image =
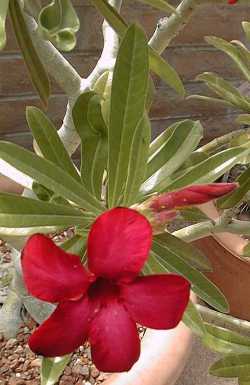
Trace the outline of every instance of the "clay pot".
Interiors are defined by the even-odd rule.
[[[247,258],[241,258],[243,248],[248,242],[239,235],[227,233],[220,233],[215,235],[195,241],[194,243],[198,248],[202,250],[209,259],[212,265],[213,272],[207,273],[207,277],[217,285],[225,295],[230,305],[230,314],[241,319],[250,321],[250,264]],[[213,203],[199,206],[211,219],[215,219],[220,215]]]

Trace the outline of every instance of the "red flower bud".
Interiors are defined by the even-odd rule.
[[[163,194],[157,196],[152,199],[149,207],[156,212],[175,209],[179,207],[189,206],[194,205],[201,204],[213,200],[230,192],[234,190],[238,186],[237,183],[210,183],[212,184],[197,185],[193,185],[176,191]]]

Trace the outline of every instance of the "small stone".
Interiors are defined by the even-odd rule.
[[[89,370],[88,366],[85,366],[80,364],[76,364],[72,369],[72,373],[74,374],[81,375],[86,378],[90,377],[89,376]]]
[[[13,348],[17,343],[17,339],[13,338],[10,338],[6,343],[5,347],[8,349]]]
[[[23,347],[19,345],[15,350],[14,352],[15,354],[19,354],[23,353]]]

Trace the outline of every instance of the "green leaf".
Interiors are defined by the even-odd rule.
[[[175,13],[176,11],[174,7],[169,4],[166,0],[138,0],[141,2],[149,5],[153,7],[154,8],[158,9],[167,13],[172,12],[170,13],[174,12]]]
[[[171,130],[170,135],[166,134],[158,139],[158,143],[162,143],[161,147],[155,142],[150,146],[156,149],[149,158],[148,162],[147,179],[141,187],[141,191],[143,194],[152,193],[152,192],[162,190],[162,185],[164,188],[167,180],[190,156],[192,152],[197,146],[203,135],[203,129],[199,121],[195,122],[189,120],[185,120],[176,124],[175,124],[169,128]]]
[[[0,50],[2,50],[5,46],[6,42],[6,38],[5,23],[9,7],[9,0],[1,0],[0,5]]]
[[[243,29],[245,33],[247,40],[250,41],[250,22],[244,21],[243,20],[242,25]]]
[[[162,271],[166,271],[175,272],[183,276],[190,281],[192,285],[192,289],[199,297],[212,306],[222,312],[228,312],[229,308],[227,301],[221,291],[200,272],[194,268],[189,265],[178,253],[171,250],[165,245],[157,241],[153,241],[153,247],[152,249],[155,255],[157,260],[161,266]]]
[[[51,162],[38,156],[31,152],[15,144],[2,141],[0,141],[0,158],[32,178],[33,178],[39,183],[43,185],[65,199],[73,202],[85,209],[96,213],[103,210],[102,204],[86,190],[86,188],[58,166]]]
[[[245,53],[240,46],[230,43],[225,40],[224,39],[213,36],[207,36],[205,39],[208,43],[212,45],[216,48],[224,52],[234,61],[237,66],[241,71],[248,81],[250,81],[250,52],[248,57]]]
[[[194,122],[190,120],[185,120],[170,127],[175,127],[172,131],[172,135],[163,143],[161,147],[156,150],[151,156],[148,161],[147,174],[147,179],[151,176],[157,171],[164,166],[168,171],[169,175],[181,165],[185,160],[192,152],[197,146],[201,139],[203,135],[203,129],[199,121]],[[180,152],[182,155],[182,160],[180,160]]]
[[[203,320],[202,319],[200,314],[191,300],[190,300],[184,314],[182,319],[186,326],[190,328],[194,333],[201,337],[206,333],[206,331]]]
[[[178,210],[185,221],[190,222],[195,222],[193,223],[201,222],[209,220],[208,216],[207,216],[200,210],[196,207],[191,207],[187,206],[189,207],[184,207]]]
[[[231,378],[238,377],[242,377],[244,378],[250,376],[250,354],[234,354],[232,355],[228,355],[223,358],[215,363],[210,367],[209,372],[212,375],[219,377],[226,377]]]
[[[54,0],[49,4],[42,9],[39,15],[38,24],[42,32],[44,37],[48,39],[59,49],[65,51],[70,51],[75,47],[76,43],[76,32],[79,30],[80,24],[78,17],[70,0]]]
[[[71,176],[78,181],[82,180],[81,179],[72,161],[59,136],[57,130],[53,124],[42,111],[35,107],[27,107],[26,112],[26,118],[29,126],[43,156],[60,167]]]
[[[150,143],[149,154],[149,158],[151,158],[156,155],[153,155],[157,153],[158,153],[161,148],[162,148],[172,135],[176,128],[182,122],[177,122],[168,127],[160,134]]]
[[[101,110],[100,97],[91,91],[81,94],[78,98],[73,108],[72,113],[74,124],[81,139],[82,158],[81,171],[82,180],[84,181],[85,185],[90,192],[99,198],[101,197],[102,185],[104,169],[107,167],[107,154],[108,150],[107,135],[107,128],[103,118]]]
[[[242,114],[238,116],[236,120],[237,123],[241,124],[250,125],[250,114]]]
[[[139,27],[132,25],[127,31],[121,44],[118,54],[114,71],[112,84],[111,99],[110,122],[108,130],[109,143],[108,154],[108,199],[109,207],[115,206],[119,203],[128,175],[128,169],[131,157],[131,149],[137,126],[143,116],[145,108],[147,94],[149,73],[148,60],[148,50],[146,37],[143,31]]]
[[[171,87],[178,93],[183,96],[185,95],[185,89],[181,80],[179,76],[173,67],[166,62],[159,54],[150,47],[149,48],[149,61],[150,69],[156,73],[163,81]]]
[[[41,385],[52,385],[56,384],[63,372],[68,363],[70,362],[72,354],[68,354],[68,355],[60,357],[50,358],[42,358],[41,371]]]
[[[158,192],[171,191],[176,190],[189,185],[194,184],[210,183],[215,181],[228,170],[232,168],[235,164],[240,163],[240,161],[245,155],[249,154],[249,149],[246,150],[240,147],[235,147],[220,152],[214,155],[192,167],[183,175],[179,177],[173,181],[167,179],[158,185]]]
[[[22,228],[26,227],[51,226],[58,226],[63,227],[75,225],[79,225],[83,226],[92,222],[94,216],[88,213],[84,213],[79,210],[69,206],[58,205],[47,202],[41,201],[35,199],[27,198],[11,194],[0,193],[0,227],[14,228],[18,227]]]
[[[149,60],[150,68],[170,86],[183,96],[185,94],[185,90],[181,80],[179,76],[175,70],[167,63],[161,58],[162,57],[149,46]],[[104,16],[107,21],[111,26],[118,34],[122,38],[125,33],[127,28],[127,24],[115,9],[105,0],[91,0],[100,13]]]
[[[10,0],[10,14],[12,21],[16,37],[26,65],[30,74],[32,82],[38,93],[44,106],[47,107],[49,95],[50,95],[50,85],[48,76],[34,46],[25,22],[24,16],[19,4],[18,0]]]
[[[244,96],[238,91],[236,87],[232,86],[230,82],[227,81],[215,74],[206,72],[197,76],[197,80],[205,82],[208,87],[223,99],[232,105],[237,107],[248,112],[250,111],[250,98]]]
[[[221,209],[231,208],[235,206],[237,204],[242,201],[242,200],[250,189],[250,167],[244,171],[237,180],[238,184],[239,182],[239,187],[231,193],[223,197],[218,199],[217,202],[218,207],[223,208]]]
[[[87,234],[82,233],[82,235],[78,235],[78,234],[74,236],[70,239],[61,244],[60,247],[69,253],[75,254],[76,255],[83,256],[86,250],[86,248]]]
[[[155,236],[154,239],[159,242],[165,247],[174,253],[178,254],[179,257],[183,258],[185,262],[187,262],[191,266],[196,268],[202,271],[211,271],[211,265],[207,257],[199,250],[190,244],[176,237],[167,231],[163,233]]]
[[[250,375],[247,377],[243,377],[238,379],[238,384],[241,385],[250,385]]]
[[[126,206],[130,206],[137,201],[138,194],[139,190],[142,183],[145,177],[147,162],[150,139],[151,139],[151,128],[150,121],[146,113],[143,118],[139,123],[135,133],[131,147],[131,152],[127,178],[124,191],[124,198],[122,204]]]
[[[206,334],[203,336],[202,341],[209,349],[219,353],[228,354],[232,353],[237,354],[246,353],[250,354],[250,338],[222,327],[206,323]]]

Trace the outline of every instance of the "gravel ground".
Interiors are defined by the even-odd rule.
[[[41,363],[41,359],[36,356],[29,348],[27,344],[27,341],[31,333],[37,326],[33,320],[29,319],[21,326],[19,333],[16,338],[12,338],[6,341],[0,334],[0,385],[40,385],[40,376],[39,371]],[[99,371],[92,362],[89,345],[86,343],[85,345],[80,347],[74,354],[70,363],[65,369],[63,374],[60,379],[58,385],[97,385],[102,383],[109,375]]]

